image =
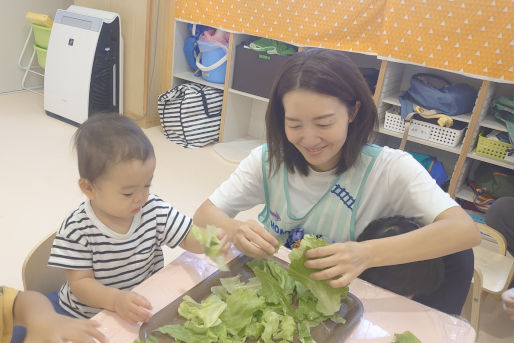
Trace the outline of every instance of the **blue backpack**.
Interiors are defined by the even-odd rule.
[[[468,84],[462,83],[451,84],[448,80],[438,75],[425,73],[419,73],[412,76],[409,90],[402,94],[399,98],[401,105],[401,115],[404,119],[409,113],[413,112],[413,102],[426,109],[432,109],[440,113],[452,116],[471,112],[474,106],[478,94],[477,90]]]
[[[200,52],[198,45],[198,40],[203,33],[207,30],[212,29],[211,27],[203,25],[192,24],[188,24],[188,31],[191,32],[191,36],[187,37],[184,43],[183,49],[185,58],[188,64],[193,71],[195,76],[201,76],[201,72],[196,65],[196,61],[197,57]]]

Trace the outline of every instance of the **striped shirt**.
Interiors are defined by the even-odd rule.
[[[173,207],[156,196],[151,194],[142,209],[134,218],[128,233],[124,234],[117,233],[107,227],[97,218],[92,209],[89,200],[83,203],[65,219],[55,238],[51,251],[48,265],[60,268],[78,270],[93,270],[95,279],[104,285],[124,290],[130,290],[155,273],[163,267],[163,255],[161,246],[165,244],[173,248],[179,244],[186,236],[192,223],[191,218],[179,212]],[[69,286],[66,282],[59,291],[59,303],[67,311],[76,317],[89,318],[98,313],[101,309],[90,307],[80,302],[72,293]]]

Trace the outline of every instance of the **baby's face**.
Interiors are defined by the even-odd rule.
[[[155,157],[150,157],[146,161],[134,160],[123,161],[112,166],[94,183],[94,209],[98,208],[104,215],[109,217],[110,221],[118,219],[131,219],[137,214],[148,199],[149,191],[155,168],[156,162]]]

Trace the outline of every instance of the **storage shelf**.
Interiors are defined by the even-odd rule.
[[[503,124],[495,118],[492,116],[488,115],[481,121],[480,125],[484,127],[502,131],[507,132],[507,128],[506,128],[505,124]]]
[[[460,154],[462,144],[457,145],[456,147],[452,147],[439,144],[426,140],[410,136],[408,136],[406,141],[409,141],[443,150],[456,154]],[[383,124],[380,124],[379,133],[399,138],[401,139],[403,137],[403,133],[400,133],[393,131],[388,130],[383,127]]]
[[[195,76],[193,72],[180,72],[173,74],[173,77],[192,82],[209,86],[219,89],[223,90],[224,88],[224,84],[215,83],[207,81],[200,76]]]
[[[401,104],[399,100],[399,95],[401,94],[396,94],[396,95],[388,97],[383,98],[382,102],[396,106],[401,106]]]
[[[383,98],[382,102],[396,106],[401,106],[401,104],[399,100],[399,94],[396,94],[396,95],[388,97]],[[452,119],[458,121],[465,122],[469,123],[471,119],[471,113],[467,113],[459,115],[451,116]]]
[[[490,158],[480,155],[473,151],[468,154],[467,157],[477,160],[485,162],[503,167],[514,170],[514,163],[510,163],[506,161],[503,161]]]
[[[469,123],[471,120],[471,113],[464,113],[466,114],[454,115],[456,116],[451,116],[452,119],[458,121],[465,122]]]
[[[491,114],[491,104],[495,96],[512,94],[514,86],[510,85],[503,86],[495,82],[485,83],[474,77],[397,61],[378,62],[374,60],[375,66],[381,63],[382,83],[376,85],[379,92],[378,109],[381,123],[377,131],[381,134],[382,144],[395,145],[403,136],[403,132],[390,131],[384,128],[385,112],[389,106],[401,107],[399,95],[409,88],[412,75],[422,72],[435,73],[445,77],[452,83],[466,83],[479,90],[483,86],[487,94],[475,104],[482,107],[473,109],[474,119],[478,119],[476,125],[469,125],[472,121],[472,114],[468,113],[450,117],[455,121],[466,123],[471,140],[464,140],[468,144],[464,148],[462,143],[454,147],[411,136],[407,136],[407,141],[416,143],[416,146],[408,145],[409,149],[437,157],[444,165],[447,172],[453,170],[453,174],[449,176],[453,197],[473,202],[473,192],[466,183],[466,176],[474,165],[481,161],[514,170],[514,162],[497,160],[476,154],[469,144],[476,140],[481,127],[507,132],[506,127]],[[266,138],[265,117],[266,108],[269,102],[268,98],[233,89],[234,68],[236,57],[235,51],[238,45],[250,37],[260,37],[240,32],[233,32],[229,49],[231,63],[227,64],[227,79],[225,84],[212,83],[194,75],[182,53],[178,53],[173,55],[172,72],[174,86],[184,82],[192,82],[211,86],[217,89],[228,90],[224,93],[222,126],[220,130],[220,142],[212,147],[223,159],[233,163],[238,163],[249,154],[252,149],[264,143]],[[175,20],[174,43],[175,51],[180,52],[183,48],[185,39],[190,35],[186,21]],[[358,66],[368,67],[369,62],[363,61],[357,52],[354,59]]]
[[[228,92],[244,96],[250,98],[260,101],[268,103],[269,101],[269,99],[256,95],[241,91],[231,88],[229,88]]]
[[[465,184],[463,184],[455,193],[455,197],[457,198],[471,202],[473,202],[473,196],[474,194],[469,187]]]

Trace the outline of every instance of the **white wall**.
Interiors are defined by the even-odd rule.
[[[0,0],[0,12],[2,15],[0,22],[0,93],[5,92],[13,91],[21,89],[21,82],[24,71],[17,66],[18,59],[30,28],[28,21],[25,18],[27,11],[49,15],[53,19],[57,9],[64,9],[73,4],[73,0]],[[27,85],[42,84],[42,78],[36,75],[28,78]],[[27,53],[28,56],[25,60],[25,64],[31,54]],[[32,41],[29,45],[32,46]]]

